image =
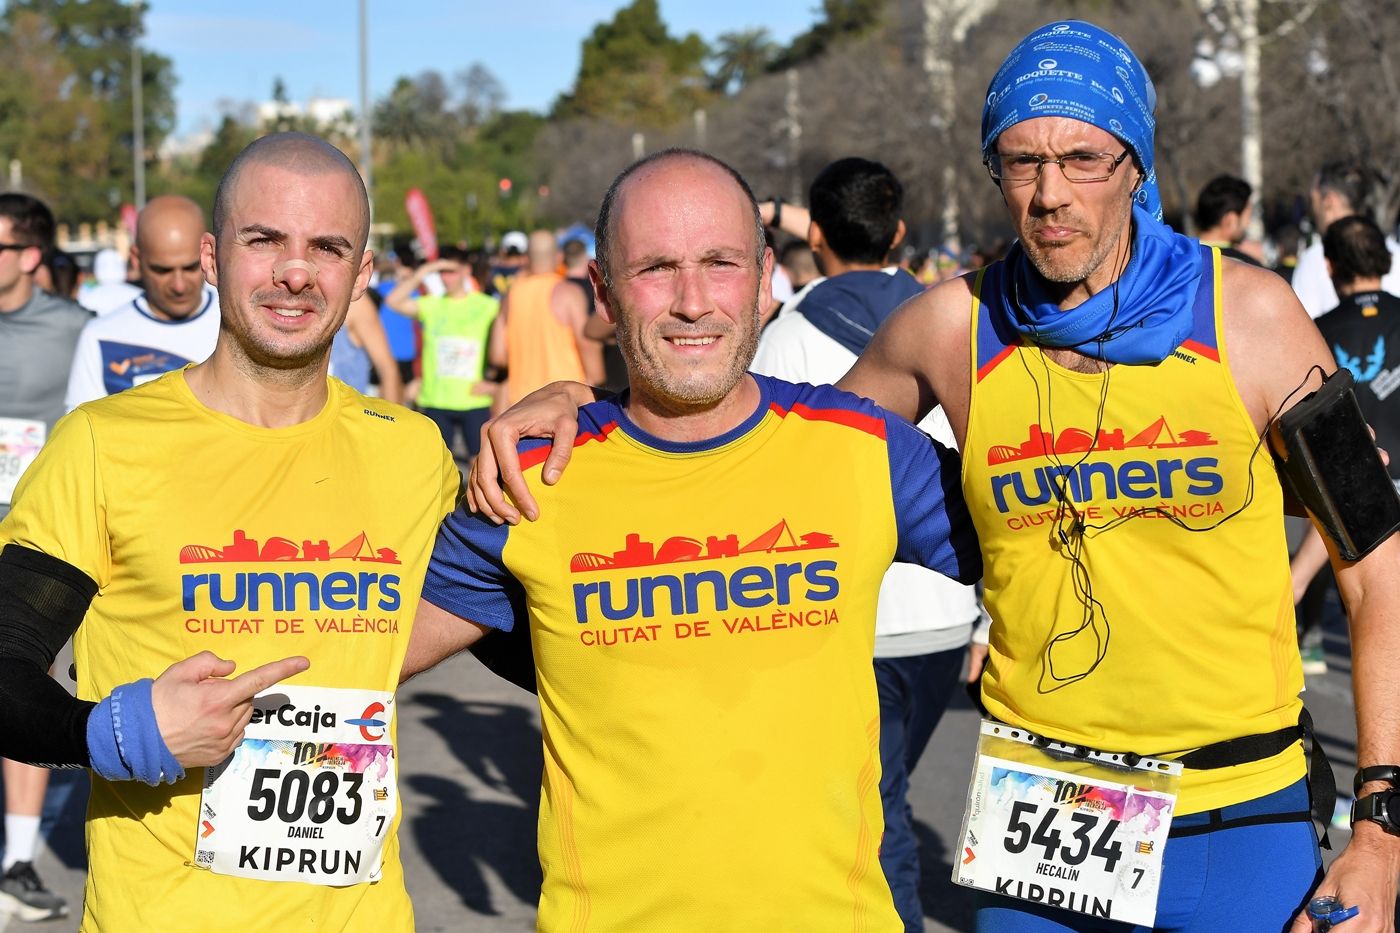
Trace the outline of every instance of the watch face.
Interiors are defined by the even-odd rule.
[[[1353,804],[1352,825],[1361,820],[1371,820],[1378,823],[1388,832],[1400,835],[1400,822],[1396,822],[1400,815],[1400,803],[1396,803],[1400,796],[1400,792],[1392,791],[1384,791],[1358,798]]]

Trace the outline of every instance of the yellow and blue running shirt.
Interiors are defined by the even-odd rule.
[[[963,484],[986,559],[985,600],[993,621],[983,698],[994,717],[1061,740],[1108,750],[1172,756],[1217,742],[1297,724],[1302,683],[1282,518],[1282,493],[1274,468],[1232,379],[1222,334],[1219,251],[1208,250],[1194,307],[1192,334],[1159,365],[1114,365],[1104,373],[1076,373],[1049,360],[1039,348],[998,330],[986,307],[998,301],[996,276],[978,276],[972,306],[973,389],[964,453]],[[1179,814],[1233,805],[1277,791],[1304,775],[1304,759],[1298,743],[1273,757],[1233,767],[1184,773]],[[1070,506],[1059,506],[1056,490],[1062,483]]]
[[[537,522],[497,527],[460,508],[443,524],[425,585],[425,599],[464,618],[503,630],[528,623],[537,667],[545,756],[538,844],[544,875],[538,929],[552,931],[892,931],[902,929],[877,858],[883,828],[879,793],[878,708],[871,662],[877,594],[891,559],[920,563],[969,584],[980,576],[980,557],[957,483],[957,455],[865,400],[838,391],[755,376],[762,402],[740,426],[705,443],[671,443],[642,432],[612,400],[584,407],[568,477],[553,487],[538,481],[544,442],[522,445],[522,463],[543,517]]]
[[[97,701],[118,685],[161,674],[170,664],[207,650],[238,663],[237,674],[282,657],[305,655],[311,666],[287,685],[392,693],[397,685],[435,529],[454,504],[461,479],[432,422],[401,407],[363,396],[333,378],[324,410],[303,424],[278,430],[255,427],[203,406],[179,369],[147,384],[83,405],[63,419],[17,490],[13,510],[0,528],[0,543],[12,542],[56,557],[87,573],[100,587],[74,642],[79,697]],[[381,880],[341,887],[231,877],[195,868],[196,843],[208,828],[200,808],[205,769],[195,767],[177,784],[151,787],[137,781],[109,782],[93,774],[87,826],[88,871],[82,929],[91,931],[226,930],[409,931],[414,925],[392,829],[383,853]],[[362,716],[364,709],[319,709],[318,722]],[[280,846],[300,853],[298,833],[282,828]]]

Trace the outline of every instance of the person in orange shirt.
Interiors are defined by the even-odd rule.
[[[581,290],[559,273],[559,251],[552,232],[540,229],[530,234],[526,268],[513,279],[491,334],[490,363],[508,369],[504,402],[510,403],[554,381],[569,380],[599,384],[605,380],[600,343],[584,336],[589,306]]]

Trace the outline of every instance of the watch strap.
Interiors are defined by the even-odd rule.
[[[1367,783],[1375,781],[1384,781],[1390,784],[1393,788],[1400,784],[1400,765],[1375,765],[1358,769],[1354,778],[1353,796],[1359,796],[1362,787]]]
[[[1396,820],[1400,813],[1392,813],[1392,805],[1400,795],[1393,791],[1384,791],[1357,798],[1352,804],[1351,823],[1354,827],[1358,821],[1369,820],[1379,823],[1384,830],[1392,834],[1400,834],[1400,825],[1397,825]]]

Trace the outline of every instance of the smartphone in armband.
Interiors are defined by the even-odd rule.
[[[1357,561],[1400,528],[1400,496],[1389,475],[1356,399],[1352,374],[1343,367],[1323,381],[1322,386],[1280,416],[1269,428],[1285,481],[1336,544],[1343,559]]]

